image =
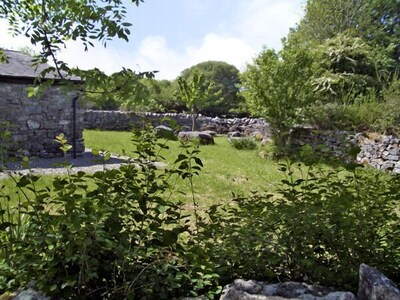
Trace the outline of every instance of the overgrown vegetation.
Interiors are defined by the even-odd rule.
[[[304,164],[287,162],[279,166],[284,178],[273,175],[274,188],[254,179],[260,174],[266,177],[272,174],[260,161],[276,166],[275,162],[256,156],[256,151],[243,151],[235,170],[231,164],[238,150],[225,143],[222,151],[206,151],[215,146],[204,146],[201,152],[195,147],[183,143],[177,156],[149,130],[136,133],[133,139],[133,161],[119,169],[87,174],[83,172],[73,173],[66,164],[67,176],[52,178],[43,186],[40,177],[31,174],[11,177],[9,181],[0,181],[0,293],[17,289],[35,279],[37,289],[55,298],[76,299],[124,298],[133,299],[173,299],[188,295],[206,294],[210,299],[219,294],[222,285],[238,277],[272,281],[297,280],[355,290],[358,266],[363,262],[378,268],[395,281],[400,282],[400,176],[382,173],[363,167],[329,167],[311,164],[317,160],[311,147],[303,147],[301,154]],[[310,0],[306,2],[306,15],[284,41],[281,52],[265,48],[241,76],[242,93],[251,112],[266,119],[270,123],[277,152],[286,155],[288,132],[294,124],[309,123],[323,129],[372,130],[395,134],[399,129],[399,89],[400,1]],[[180,82],[182,101],[177,103],[170,93],[179,89],[178,83],[155,83],[153,72],[136,73],[128,68],[109,77],[99,70],[83,71],[69,68],[67,64],[57,59],[57,54],[67,40],[80,40],[87,49],[97,40],[104,44],[115,36],[128,41],[130,23],[124,22],[126,11],[120,0],[111,0],[104,6],[95,1],[51,1],[22,5],[18,0],[7,0],[0,3],[0,18],[6,18],[15,35],[24,34],[43,49],[31,62],[35,65],[53,59],[54,66],[41,73],[54,72],[62,78],[76,75],[86,81],[85,96],[102,108],[128,107],[178,110],[183,109],[213,109],[223,114],[242,109],[242,98],[235,98],[238,89],[236,78],[228,82],[213,80],[218,89],[211,91],[211,81],[204,85],[203,76],[211,77],[210,64],[196,66],[200,73],[183,72]],[[6,129],[0,132],[0,166],[6,160],[9,136]],[[251,187],[256,188],[218,197],[216,190],[233,191],[232,185]],[[35,95],[51,84],[51,79],[30,90]],[[235,148],[254,148],[252,140],[237,142]],[[70,148],[61,135],[57,140],[64,152]],[[167,166],[157,169],[155,163],[163,160],[163,155],[167,158]],[[235,69],[222,64],[217,68],[237,74]],[[221,103],[216,91],[220,88],[227,97]],[[197,193],[198,186],[209,189],[202,194]],[[0,49],[0,63],[7,59]],[[111,154],[104,149],[104,160]],[[182,198],[180,193],[183,189],[188,193]],[[138,6],[143,0],[132,0]]]
[[[204,165],[197,150],[183,143],[181,153],[170,167],[156,169],[154,162],[161,160],[162,151],[168,150],[165,144],[156,141],[151,131],[144,131],[134,137],[135,161],[117,170],[98,172],[92,175],[80,172],[56,178],[45,188],[37,188],[38,176],[28,175],[13,178],[19,196],[17,203],[10,201],[10,190],[0,195],[1,214],[0,291],[14,289],[34,279],[39,289],[54,297],[94,299],[101,298],[130,297],[136,299],[150,299],[155,296],[170,299],[188,294],[206,293],[211,298],[220,291],[220,286],[238,277],[266,280],[297,280],[355,290],[358,266],[363,261],[375,266],[398,281],[400,255],[398,248],[400,228],[399,177],[363,168],[341,169],[324,168],[287,163],[281,164],[280,169],[286,176],[271,194],[270,189],[240,196],[233,194],[233,201],[215,203],[207,207],[199,206],[197,195],[193,193],[185,203],[176,199],[176,190],[170,187],[176,177],[190,180],[190,190],[194,192],[193,180]],[[64,150],[69,149],[61,137],[59,142]]]
[[[281,165],[281,171],[286,174],[286,179],[282,180],[276,193],[257,193],[248,196],[235,198],[232,203],[211,206],[208,212],[211,222],[205,226],[202,239],[204,246],[221,276],[221,280],[226,282],[239,277],[273,281],[283,281],[287,280],[304,281],[356,291],[357,287],[359,263],[365,262],[377,267],[394,280],[400,281],[399,273],[400,252],[398,248],[400,228],[399,176],[386,174],[364,168],[323,170],[317,167],[310,167],[306,170],[298,165],[288,163]]]
[[[197,247],[196,236],[197,226],[191,226],[191,217],[185,214],[181,202],[175,200],[167,181],[172,175],[190,179],[200,170],[202,163],[195,155],[196,151],[190,150],[188,145],[182,145],[184,150],[175,161],[176,168],[158,170],[155,165],[161,158],[157,153],[164,145],[158,143],[150,130],[136,134],[134,140],[136,144],[135,161],[116,170],[97,172],[91,175],[80,172],[63,177],[56,177],[50,186],[43,189],[35,188],[39,177],[31,174],[13,178],[18,196],[18,203],[11,203],[9,194],[0,193],[0,291],[19,288],[34,279],[38,289],[55,298],[82,299],[130,298],[135,299],[169,299],[191,293],[205,292],[211,295],[219,290],[216,281],[218,276],[202,256],[202,249]],[[66,141],[60,137],[61,148],[67,150]]]
[[[252,114],[264,116],[272,126],[275,141],[278,145],[286,143],[288,130],[295,124],[309,124],[324,129],[373,130],[383,133],[397,132],[399,127],[398,109],[399,93],[399,41],[400,37],[399,24],[400,2],[381,0],[374,1],[340,0],[329,1],[323,0],[307,0],[305,15],[296,28],[292,29],[287,39],[283,39],[283,49],[279,52],[266,48],[258,55],[241,76],[245,96]]]

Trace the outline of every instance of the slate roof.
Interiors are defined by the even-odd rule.
[[[32,57],[19,51],[9,50],[2,49],[7,58],[8,62],[0,63],[0,81],[7,79],[11,79],[32,81],[39,76],[40,72],[51,66],[47,64],[41,64],[36,67],[32,67]],[[49,73],[44,77],[47,79],[53,79],[58,80],[61,78],[55,73]],[[74,82],[83,82],[79,77],[73,77],[68,79]]]

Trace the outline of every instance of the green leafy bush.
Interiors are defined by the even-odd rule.
[[[383,88],[380,92],[370,88],[366,93],[357,96],[350,94],[345,97],[351,99],[352,104],[334,103],[326,103],[328,104],[317,103],[305,110],[305,117],[306,121],[320,129],[325,129],[330,130],[335,129],[361,131],[373,131],[385,134],[399,134],[400,118],[400,80],[395,77],[388,86]]]
[[[399,281],[400,250],[398,248],[400,241],[400,192],[400,177],[365,169],[326,171],[310,168],[306,171],[290,164],[280,166],[288,177],[279,184],[276,194],[257,194],[247,197],[236,197],[233,203],[221,207],[213,206],[209,211],[211,221],[204,233],[204,243],[221,276],[222,282],[228,282],[234,278],[240,277],[274,281],[295,280],[340,287],[344,289],[356,290],[359,264],[363,262],[376,267],[395,280]]]
[[[171,197],[168,179],[177,176],[187,178],[197,174],[201,167],[201,162],[186,144],[176,163],[177,169],[157,168],[155,162],[160,160],[159,149],[167,146],[157,143],[153,131],[142,131],[133,138],[137,148],[135,161],[114,170],[105,170],[92,175],[81,172],[74,174],[67,166],[68,176],[56,177],[51,186],[41,189],[35,187],[39,177],[31,174],[13,177],[19,197],[18,203],[12,203],[9,195],[0,192],[0,294],[6,290],[18,288],[33,280],[37,282],[37,289],[55,298],[74,299],[116,299],[120,298],[139,299],[171,299],[191,293],[195,295],[206,290],[212,295],[218,279],[207,260],[202,259],[202,249],[193,247],[196,235],[189,216],[184,214],[182,204]],[[66,141],[60,137],[61,148],[67,149]]]
[[[361,123],[358,116],[358,107],[354,105],[344,105],[336,103],[330,103],[322,105],[315,105],[311,107],[307,110],[306,115],[307,122],[315,126],[319,129],[324,130],[334,130],[338,129],[345,130],[356,130],[357,125]]]
[[[246,138],[239,137],[237,138],[230,138],[228,139],[230,143],[235,149],[242,150],[252,150],[257,148],[257,144],[255,140],[252,138],[244,137]]]

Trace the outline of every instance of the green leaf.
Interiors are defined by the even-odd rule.
[[[106,161],[110,160],[111,156],[111,153],[110,152],[106,152],[106,153],[104,157],[105,162]]]
[[[194,157],[195,162],[202,167],[203,167],[203,164],[200,158],[196,157]]]
[[[52,293],[53,292],[57,289],[57,285],[55,284],[54,284],[50,286],[49,289]]]

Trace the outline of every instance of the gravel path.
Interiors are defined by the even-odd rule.
[[[126,157],[112,155],[110,159],[104,163],[103,162],[102,157],[96,156],[91,153],[90,149],[86,149],[86,151],[75,159],[71,157],[67,157],[67,162],[73,165],[72,172],[83,171],[87,173],[92,173],[103,170],[104,166],[107,169],[113,169],[118,168],[130,158]],[[61,156],[57,158],[34,158],[30,159],[30,171],[35,174],[52,175],[56,175],[66,173],[66,168],[58,165],[56,165],[65,162]],[[6,178],[10,174],[20,173],[25,174],[29,172],[29,170],[24,168],[19,162],[9,162],[4,172],[0,172],[0,179]]]

